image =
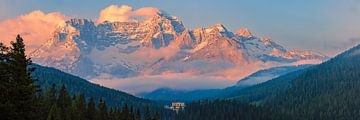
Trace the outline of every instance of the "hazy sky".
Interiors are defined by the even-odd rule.
[[[135,9],[142,7],[155,7],[167,12],[180,18],[188,28],[205,27],[217,23],[222,23],[229,29],[234,31],[239,28],[246,27],[250,29],[256,35],[269,37],[288,48],[311,50],[321,52],[331,56],[360,42],[360,0],[0,0],[0,21],[16,17],[30,12],[34,10],[40,10],[46,12],[60,12],[66,15],[74,17],[96,19],[100,11],[110,5],[127,5],[131,6]]]

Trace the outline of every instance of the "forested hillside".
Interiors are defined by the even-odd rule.
[[[88,81],[79,77],[75,76],[72,75],[53,68],[45,67],[33,64],[34,68],[36,68],[32,75],[34,75],[31,77],[38,79],[37,83],[44,89],[49,89],[53,83],[54,84],[55,84],[59,87],[64,84],[67,88],[69,92],[69,93],[73,94],[84,93],[85,96],[89,97],[91,96],[95,98],[93,99],[98,99],[102,98],[111,106],[118,105],[122,105],[126,103],[136,106],[145,106],[150,104],[153,103],[149,100],[138,98],[127,93],[112,89],[108,88],[95,84],[91,83]]]
[[[167,119],[172,116],[174,112],[170,110],[164,109],[162,105],[144,99],[138,98],[120,91],[114,90],[90,83],[82,79],[60,71],[55,69],[43,67],[37,65],[33,65],[30,59],[25,56],[25,46],[22,38],[18,35],[15,42],[12,42],[10,47],[5,46],[0,42],[0,118],[2,120],[141,120],[139,119],[152,120]],[[112,104],[106,104],[108,100]],[[65,89],[67,85],[69,89]]]
[[[200,100],[202,101],[193,102],[187,105],[185,109],[185,110],[179,112],[174,119],[175,120],[291,120],[291,118],[287,116],[282,115],[278,113],[273,112],[266,108],[260,106],[256,106],[247,104],[241,102],[230,100],[216,100],[212,101],[204,100]]]
[[[294,118],[306,120],[355,120],[360,118],[360,97],[358,94],[360,91],[360,46],[357,46],[347,51],[324,63],[308,69],[295,78],[291,80],[290,86],[287,90],[280,93],[266,103],[275,110],[294,116]]]
[[[281,113],[287,116],[292,116],[292,119],[303,120],[355,120],[360,118],[360,96],[356,94],[360,92],[360,45],[353,48],[321,64],[287,74],[258,85],[230,93],[231,94],[220,95],[219,98],[238,100],[244,102],[262,106],[271,109],[272,112]]]
[[[305,70],[298,70],[300,71],[295,71],[279,77],[273,79],[264,83],[252,86],[247,88],[235,90],[225,94],[217,96],[218,99],[232,99],[248,103],[261,103],[273,96],[279,92],[283,91],[287,88],[289,87],[290,81],[304,71]]]

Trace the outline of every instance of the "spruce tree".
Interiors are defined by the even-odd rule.
[[[114,113],[115,115],[115,119],[118,120],[122,120],[123,118],[122,117],[122,113],[119,107],[115,107]]]
[[[88,115],[86,115],[88,120],[95,120],[96,118],[97,111],[95,105],[95,104],[94,100],[91,96],[87,105],[87,112],[86,110],[87,114]]]
[[[51,108],[56,102],[56,91],[57,93],[56,89],[56,85],[54,84],[52,84],[51,88],[44,93],[44,104],[47,108],[47,109],[49,112]]]
[[[99,103],[98,106],[99,112],[98,110],[97,120],[107,120],[108,119],[107,110],[106,102],[101,98]]]
[[[57,106],[58,106],[60,110],[60,114],[61,114],[63,120],[67,120],[71,119],[71,98],[65,87],[65,85],[62,85],[61,90],[60,90],[57,102]]]
[[[149,108],[148,106],[146,109],[145,116],[145,120],[152,120],[151,115]]]
[[[19,116],[16,115],[14,102],[12,100],[14,99],[12,93],[14,93],[15,88],[14,79],[10,76],[12,76],[12,71],[8,70],[11,68],[10,66],[8,54],[9,50],[9,48],[0,43],[0,92],[0,116],[5,120],[10,120],[15,119]]]
[[[85,99],[84,94],[80,94],[77,96],[76,97],[73,107],[73,116],[75,120],[85,120],[86,118],[85,119],[86,115],[86,103]]]
[[[59,109],[55,103],[54,106],[53,104],[48,115],[47,120],[62,120],[60,113],[61,113]]]
[[[160,120],[160,117],[158,112],[156,112],[154,116],[153,120]]]
[[[37,108],[35,108],[37,104],[35,100],[36,96],[36,92],[37,88],[35,84],[35,80],[31,78],[31,74],[34,70],[35,69],[29,67],[30,64],[31,66],[31,60],[26,57],[25,52],[25,46],[22,38],[18,35],[15,42],[11,42],[11,46],[8,53],[9,61],[7,61],[10,65],[9,69],[7,70],[11,71],[11,75],[10,76],[11,82],[9,82],[9,84],[14,87],[9,89],[10,93],[8,97],[10,97],[10,99],[14,106],[17,116],[20,119],[38,119],[34,117],[36,109]]]
[[[134,118],[134,120],[141,120],[141,114],[139,110],[138,111],[137,109],[136,114]]]
[[[127,104],[125,104],[123,108],[122,114],[123,118],[123,120],[130,120],[131,117],[129,109]]]

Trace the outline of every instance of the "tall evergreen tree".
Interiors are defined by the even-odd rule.
[[[131,117],[128,105],[126,104],[125,104],[123,109],[122,114],[123,119],[121,120],[130,120],[131,118]]]
[[[14,87],[16,87],[14,83],[14,79],[10,76],[12,76],[12,71],[10,71],[10,66],[8,54],[9,50],[9,48],[0,43],[0,92],[0,116],[5,120],[9,120],[18,118],[15,111],[15,104],[12,100],[14,99],[12,94],[14,93]]]
[[[62,85],[61,89],[58,96],[57,105],[58,106],[60,110],[60,114],[61,114],[63,120],[67,120],[71,119],[71,98],[66,89],[64,85]]]
[[[158,112],[157,111],[154,115],[154,116],[153,120],[160,120],[160,117]]]
[[[0,46],[1,52],[1,61],[2,67],[6,67],[5,69],[7,72],[3,75],[4,77],[2,81],[4,85],[2,89],[6,89],[6,91],[0,91],[4,93],[4,102],[6,107],[10,107],[8,111],[13,111],[15,112],[9,113],[7,117],[11,118],[24,119],[37,119],[35,114],[36,110],[36,87],[35,83],[30,74],[35,70],[29,67],[31,60],[26,57],[25,52],[25,46],[22,38],[18,35],[15,42],[11,42],[11,47],[6,51],[3,50],[8,49],[2,45]]]
[[[51,88],[44,93],[44,104],[47,108],[47,110],[50,110],[52,106],[56,103],[56,94],[57,90],[56,89],[56,85],[54,84],[52,84]]]
[[[107,110],[106,102],[101,98],[99,103],[98,106],[99,112],[98,110],[97,120],[107,120],[108,119]]]
[[[84,94],[80,94],[77,96],[76,97],[73,107],[73,116],[75,120],[85,120],[86,114],[86,103],[85,99]]]
[[[136,110],[136,114],[134,118],[134,120],[141,120],[141,114],[139,110]]]
[[[63,120],[61,118],[60,111],[56,104],[52,105],[52,106],[48,115],[47,120]]]
[[[115,119],[118,120],[122,120],[122,112],[121,112],[119,107],[115,107],[114,113],[115,115]]]
[[[145,116],[145,120],[152,120],[151,115],[149,108],[148,106],[146,109]]]
[[[110,108],[110,111],[108,113],[108,120],[116,120],[115,110],[112,108]]]
[[[90,97],[89,101],[87,105],[87,112],[86,110],[87,114],[88,115],[86,115],[88,120],[95,120],[96,119],[96,115],[97,111],[95,105],[95,103],[93,97]]]

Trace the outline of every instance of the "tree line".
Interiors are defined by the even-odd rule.
[[[79,94],[71,96],[67,91],[63,84],[58,92],[54,83],[51,88],[42,95],[39,96],[40,105],[43,112],[43,114],[48,116],[41,116],[43,120],[144,120],[159,120],[159,113],[155,112],[152,116],[148,107],[143,117],[140,111],[135,109],[131,106],[129,107],[126,103],[123,108],[116,107],[112,108],[108,107],[105,100],[101,99],[99,100],[97,106],[95,101],[91,96],[87,101],[84,94]]]
[[[180,111],[179,114],[175,115],[174,120],[291,120],[290,116],[285,116],[276,112],[271,111],[271,110],[261,106],[252,105],[238,101],[234,100],[202,100],[194,102],[193,102],[186,105],[185,109]]]

